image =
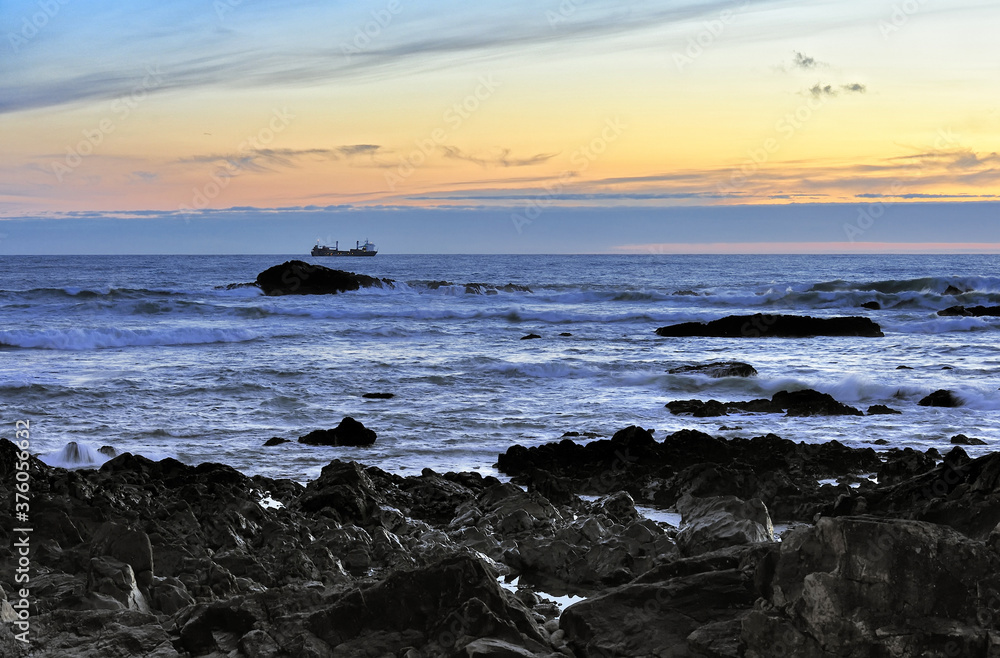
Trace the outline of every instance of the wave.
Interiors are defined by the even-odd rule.
[[[98,468],[115,456],[115,451],[109,448],[97,449],[85,442],[70,441],[60,451],[40,455],[39,459],[44,463],[50,466],[70,469],[81,468]]]
[[[244,342],[261,338],[261,334],[246,329],[223,328],[182,327],[166,329],[125,329],[110,327],[88,329],[0,330],[0,347],[61,350],[84,350],[119,347],[187,345],[217,343]]]

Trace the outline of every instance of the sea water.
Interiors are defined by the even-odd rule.
[[[497,455],[515,443],[534,445],[559,439],[567,431],[603,438],[632,423],[656,430],[656,439],[686,427],[729,438],[776,434],[799,442],[838,440],[850,446],[950,448],[950,438],[960,432],[990,444],[966,449],[979,455],[1000,440],[1000,318],[939,317],[935,312],[953,305],[1000,305],[1000,256],[470,256],[380,254],[374,258],[314,259],[307,256],[140,256],[0,257],[0,423],[0,437],[13,438],[15,420],[31,421],[33,448],[52,464],[92,467],[105,459],[98,447],[196,463],[215,460],[252,474],[310,480],[333,458],[356,460],[406,475],[423,469],[492,471]],[[654,332],[658,326],[754,312],[869,316],[883,327],[885,338],[660,338]],[[882,403],[903,412],[892,416],[788,418],[770,413],[705,419],[671,415],[664,404],[679,399],[745,400],[811,387],[860,408]],[[395,287],[319,296],[266,297],[256,288],[225,289],[226,284],[253,281],[259,271],[293,258],[395,280]],[[293,441],[313,429],[333,427],[350,415],[379,434],[371,447],[312,447]],[[672,367],[720,360],[744,360],[760,371],[758,377],[713,379],[694,374],[669,374]],[[941,387],[955,391],[965,404],[953,409],[920,407],[920,398]],[[292,444],[262,447],[273,436],[292,439]],[[392,399],[365,399],[372,392],[393,393]],[[859,308],[874,300],[883,310]],[[530,290],[503,289],[509,282]]]

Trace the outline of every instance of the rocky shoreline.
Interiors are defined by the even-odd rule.
[[[947,453],[849,448],[839,443],[803,444],[772,435],[728,440],[685,429],[657,442],[648,431],[632,425],[609,438],[581,444],[568,439],[536,447],[514,446],[498,457],[498,468],[511,482],[474,473],[434,473],[403,477],[357,463],[334,460],[308,485],[242,474],[227,466],[119,455],[97,470],[64,471],[31,458],[31,649],[14,639],[17,596],[12,553],[1,558],[0,653],[5,656],[167,657],[222,656],[254,658],[352,656],[452,657],[605,656],[992,656],[1000,649],[1000,453],[971,460],[959,446]],[[5,439],[0,442],[0,478],[12,483],[19,448]],[[679,529],[643,515],[650,507],[681,513]],[[563,610],[551,597],[566,593],[584,597]],[[0,531],[7,547],[14,543],[12,518]],[[773,523],[794,526],[777,541]],[[13,509],[13,491],[4,490],[4,510]]]

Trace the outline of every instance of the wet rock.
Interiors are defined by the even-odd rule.
[[[973,437],[968,437],[962,433],[951,437],[950,443],[956,445],[974,446],[983,445],[987,445],[987,442],[981,439]]]
[[[877,470],[878,481],[882,485],[893,485],[921,474],[926,473],[935,467],[938,462],[931,456],[908,447],[903,449],[892,449],[887,451],[885,461]]]
[[[675,540],[684,555],[695,555],[734,545],[774,541],[773,526],[766,507],[759,499],[742,500],[733,496],[723,496],[708,498],[697,498],[686,495],[677,502],[677,509],[682,515],[682,524]]]
[[[957,287],[954,285],[949,284],[945,290],[943,294],[953,296],[963,294],[971,291],[971,289],[965,289]]]
[[[804,527],[785,535],[768,589],[767,604],[750,612],[743,620],[742,633],[746,658],[787,655],[815,658],[833,655],[858,656],[986,655],[994,622],[989,600],[1000,585],[998,557],[989,548],[950,529],[928,523],[858,517],[823,518],[813,527]]]
[[[391,399],[395,396],[393,393],[381,392],[362,393],[362,397],[368,399]]]
[[[298,441],[306,445],[339,446],[368,446],[373,444],[377,437],[376,433],[351,417],[345,417],[336,428],[328,430],[316,430],[304,436],[299,437]]]
[[[837,401],[832,396],[809,389],[795,391],[781,391],[774,394],[770,400],[754,400],[723,403],[715,400],[704,402],[697,400],[686,400],[669,402],[665,406],[675,415],[690,414],[696,417],[711,417],[724,416],[730,413],[748,412],[755,413],[779,413],[784,412],[789,416],[842,415],[865,415],[860,410]]]
[[[953,306],[937,312],[938,316],[981,317],[993,317],[1000,316],[1000,306],[988,307],[980,305],[972,307],[958,306]]]
[[[877,404],[869,406],[867,410],[867,415],[893,415],[902,414],[902,412],[884,405]]]
[[[290,440],[279,437],[273,437],[267,440],[263,445],[266,447],[271,447],[279,445],[290,442]]]
[[[571,337],[573,334],[569,332],[561,332],[559,335],[559,336],[564,337]]]
[[[380,279],[308,263],[298,260],[293,260],[272,267],[258,274],[256,283],[267,296],[293,295],[333,294],[373,287],[393,287],[393,281],[388,279]]]
[[[665,405],[673,415],[684,415],[689,414],[695,417],[716,417],[728,415],[728,406],[716,400],[710,400],[703,402],[700,400],[681,400],[669,402]]]
[[[950,407],[950,408],[962,406],[963,403],[951,390],[941,389],[932,393],[921,399],[917,404],[921,406],[940,407]]]
[[[861,304],[861,307],[866,309],[873,310],[881,310],[881,306],[878,302],[874,301],[870,301]]]
[[[895,368],[898,370],[912,370],[913,368],[909,366],[904,365],[900,365]]]
[[[681,366],[669,369],[667,372],[671,374],[685,374],[689,373],[702,374],[712,378],[735,377],[752,377],[758,374],[755,368],[749,364],[736,361],[727,361],[725,362],[715,362],[704,364]]]
[[[529,333],[521,338],[521,340],[525,340],[540,339],[541,337],[540,335],[532,333]]]
[[[656,330],[657,335],[665,337],[721,337],[732,338],[765,337],[803,337],[826,336],[877,337],[884,336],[879,326],[867,317],[856,316],[828,318],[818,318],[807,316],[775,315],[754,314],[756,315],[730,316],[710,322],[689,322],[663,327]]]
[[[106,456],[111,458],[116,457],[118,453],[114,447],[105,445],[98,448],[98,452]]]

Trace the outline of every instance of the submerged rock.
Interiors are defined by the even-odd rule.
[[[979,445],[987,445],[987,442],[981,439],[973,437],[968,437],[963,434],[959,434],[952,437],[950,441],[951,444],[958,445],[974,446]]]
[[[843,336],[860,337],[880,337],[884,336],[878,324],[866,317],[857,316],[826,318],[819,318],[808,316],[776,315],[754,314],[756,315],[730,316],[708,322],[689,322],[663,327],[656,330],[657,335],[665,337],[725,337],[729,338],[780,337]]]
[[[297,260],[293,260],[272,267],[258,274],[256,283],[267,296],[274,296],[298,294],[302,295],[331,294],[373,287],[393,287],[393,281],[389,279],[381,279],[334,269]]]
[[[902,414],[902,412],[884,405],[877,404],[869,406],[867,410],[867,415],[897,415]]]
[[[922,406],[941,407],[957,407],[962,406],[963,402],[951,391],[946,389],[940,389],[928,395],[919,401],[918,405]]]
[[[704,402],[700,400],[688,400],[668,402],[665,406],[675,415],[690,414],[696,417],[716,417],[740,412],[763,413],[779,413],[786,412],[787,416],[846,415],[864,416],[860,410],[839,402],[829,395],[810,389],[795,391],[781,391],[774,394],[770,400],[763,399],[723,403],[715,400]]]
[[[1000,316],[1000,306],[987,307],[982,305],[967,307],[959,305],[960,306],[953,306],[937,312],[938,316],[983,317],[993,317]]]
[[[682,366],[669,369],[667,372],[671,374],[682,374],[691,373],[702,374],[712,378],[735,377],[750,377],[757,376],[758,372],[752,365],[746,363],[735,361],[726,361],[724,362],[714,362],[705,364],[701,364]]]
[[[532,333],[529,333],[528,335],[522,336],[520,340],[525,340],[540,339],[541,337],[540,335]]]

